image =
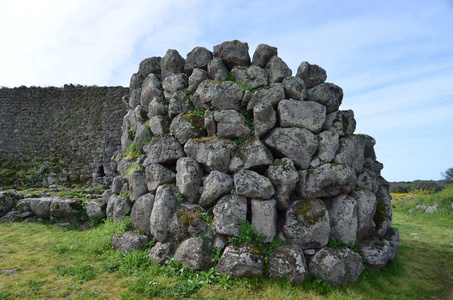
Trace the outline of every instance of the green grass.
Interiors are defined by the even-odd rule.
[[[169,260],[164,267],[148,261],[147,255],[149,250],[131,252],[123,254],[113,250],[110,243],[113,234],[119,234],[130,228],[130,222],[127,218],[120,224],[109,221],[86,231],[64,229],[50,224],[30,223],[0,223],[0,270],[16,270],[14,274],[0,274],[0,299],[43,299],[47,298],[62,299],[144,299],[149,298],[184,299],[188,298],[197,299],[447,299],[453,295],[453,214],[448,204],[453,188],[449,188],[435,195],[421,195],[394,202],[394,226],[400,230],[400,245],[398,257],[392,265],[383,270],[366,269],[356,284],[345,287],[332,287],[312,277],[308,282],[300,286],[291,286],[288,281],[269,280],[264,278],[236,279],[230,276],[222,276],[213,269],[201,272],[191,272],[175,261]],[[408,214],[418,203],[437,204],[442,208],[432,214],[421,213],[415,210]]]

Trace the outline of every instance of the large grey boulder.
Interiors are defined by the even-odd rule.
[[[175,252],[174,259],[180,262],[191,270],[205,270],[210,267],[211,257],[211,246],[212,242],[208,239],[203,239],[198,237],[194,237],[186,240],[182,242]]]
[[[229,170],[233,172],[237,172],[241,169],[250,169],[255,168],[266,167],[273,162],[273,157],[271,152],[264,145],[259,139],[255,137],[251,137],[245,141],[241,144],[233,155],[229,166]]]
[[[318,167],[308,171],[306,170],[299,171],[299,181],[296,187],[297,191],[302,198],[323,197],[331,197],[344,194],[347,194],[354,190],[356,186],[356,180],[357,178],[354,169],[346,165],[326,163],[321,165]]]
[[[83,216],[84,212],[82,206],[82,200],[65,200],[57,198],[52,200],[50,206],[50,219],[53,221],[65,221],[67,222],[74,221],[80,217]]]
[[[292,160],[288,158],[280,159],[276,159],[269,167],[267,171],[267,176],[271,181],[276,190],[274,198],[276,199],[277,203],[277,208],[281,210],[287,209],[289,202],[291,194],[295,191],[296,185],[299,179],[299,175],[296,169]]]
[[[237,148],[237,146],[233,141],[216,137],[209,137],[207,138],[203,138],[189,139],[184,146],[184,150],[188,157],[192,157],[193,158],[206,167],[208,171],[212,171],[216,170],[227,174],[230,162],[231,156]]]
[[[136,233],[133,231],[128,231],[121,235],[116,235],[112,236],[112,244],[113,248],[119,251],[124,252],[128,252],[136,250],[141,250],[145,249],[147,242],[148,244],[149,238],[147,235],[143,235]]]
[[[300,101],[305,100],[306,94],[306,89],[304,81],[301,78],[297,77],[290,76],[285,78],[284,77],[283,83],[282,81],[284,87],[285,93],[287,99],[291,99],[300,100]]]
[[[214,80],[219,81],[223,81],[227,79],[229,73],[227,68],[224,64],[220,58],[215,58],[215,57],[209,62],[208,67],[208,73],[210,77]]]
[[[170,97],[170,99],[168,105],[168,114],[170,118],[174,118],[176,116],[181,113],[185,113],[193,109],[193,106],[186,92],[181,90],[176,92]]]
[[[169,49],[161,60],[161,77],[163,81],[167,77],[173,74],[184,73],[184,69],[185,61],[183,57],[181,56],[177,50]]]
[[[237,40],[227,41],[213,47],[213,53],[214,57],[220,58],[225,65],[229,70],[236,66],[246,66],[250,65],[249,47],[247,43],[241,42]]]
[[[139,104],[140,106],[141,101],[140,101],[142,89],[140,88],[139,88],[132,90],[130,93],[130,95],[128,103],[130,109],[135,109]]]
[[[305,282],[308,278],[308,270],[304,254],[300,251],[298,247],[294,245],[288,245],[284,246],[281,246],[274,249],[269,259],[268,265],[269,275],[270,278],[284,279],[288,279],[293,285],[299,285]]]
[[[317,65],[313,64],[314,65],[307,63],[309,62],[303,61],[298,68],[296,76],[302,78],[305,84],[307,89],[310,89],[314,87],[319,84],[324,83],[327,78],[327,74],[325,70]]]
[[[212,206],[219,197],[230,193],[234,187],[234,182],[231,176],[227,174],[214,170],[204,179],[203,186],[203,191],[200,197],[199,205],[206,208]]]
[[[89,220],[92,221],[99,221],[103,220],[107,217],[106,212],[107,203],[105,203],[102,199],[98,199],[96,200],[90,200],[85,202],[86,213]]]
[[[140,62],[138,72],[143,78],[147,77],[148,75],[152,73],[157,75],[160,76],[161,70],[161,57],[151,57],[145,59]]]
[[[231,244],[226,247],[216,267],[216,269],[220,274],[225,275],[229,274],[234,276],[241,277],[251,277],[262,276],[263,273],[264,263],[261,253],[257,252],[256,246],[250,244],[238,245]]]
[[[284,87],[282,83],[272,83],[268,89],[268,87],[257,90],[253,95],[250,100],[247,104],[247,111],[253,111],[254,107],[260,103],[265,104],[271,103],[273,107],[277,107],[278,103],[285,98],[285,94]]]
[[[198,116],[194,114],[188,113],[182,113],[175,117],[172,121],[170,127],[170,131],[173,136],[177,139],[180,144],[185,144],[189,138],[196,138],[200,136],[204,128],[204,124],[203,119]]]
[[[149,127],[144,124],[139,123],[137,126],[136,132],[134,140],[134,143],[141,154],[145,151],[143,151],[144,144],[148,143],[151,139],[153,135]]]
[[[277,120],[277,116],[275,111],[271,103],[259,103],[254,106],[253,111],[253,118],[254,122],[255,136],[262,137],[268,132],[275,126]]]
[[[336,155],[339,145],[339,135],[337,132],[333,131],[323,131],[318,135],[319,141],[318,156],[321,162],[324,163],[332,162],[334,159]]]
[[[170,131],[170,120],[168,116],[164,115],[155,115],[157,116],[152,116],[149,120],[149,128],[152,133],[157,136],[162,135],[168,134]],[[143,147],[143,151],[145,151],[144,149]]]
[[[356,283],[364,268],[360,255],[347,248],[336,250],[326,247],[317,252],[312,258],[308,264],[309,272],[315,276],[327,282],[333,286],[341,286]]]
[[[223,110],[219,111],[214,111],[214,119],[216,123],[217,127],[217,135],[222,136],[226,138],[237,139],[244,139],[248,137],[251,132],[251,128],[247,124],[246,120],[242,114],[235,110]]]
[[[152,141],[144,147],[144,150],[147,155],[147,161],[150,163],[159,164],[172,163],[176,162],[180,158],[185,156],[183,148],[176,138],[170,135],[162,135],[160,136],[154,136]]]
[[[156,263],[163,265],[166,261],[168,259],[173,256],[173,255],[175,251],[174,244],[171,242],[161,243],[163,242],[157,242],[150,250],[150,252],[148,256],[150,260]]]
[[[141,91],[140,104],[145,107],[149,105],[153,99],[157,98],[158,99],[162,99],[164,96],[162,85],[162,83],[157,75],[153,74],[149,74],[145,79],[143,83]]]
[[[359,241],[373,233],[373,231],[375,228],[375,224],[373,220],[376,210],[377,202],[376,195],[368,190],[361,189],[357,189],[350,194],[357,202],[357,240]]]
[[[332,83],[322,83],[312,88],[307,91],[307,100],[317,102],[326,106],[327,114],[332,112],[337,111],[342,102],[343,96],[343,92],[342,88]]]
[[[390,261],[392,256],[393,250],[391,245],[389,241],[384,239],[379,240],[368,239],[360,241],[360,250],[364,263],[369,267],[373,269],[381,269],[385,267]]]
[[[209,79],[209,75],[207,72],[207,71],[197,68],[195,68],[191,74],[189,78],[189,85],[187,89],[190,91],[194,91],[198,88],[199,84],[205,80]]]
[[[148,190],[152,193],[154,193],[160,185],[171,183],[174,183],[176,178],[176,174],[172,171],[159,164],[149,164],[145,166],[147,186]]]
[[[238,234],[241,227],[241,221],[246,220],[247,212],[247,199],[243,197],[234,194],[230,194],[225,196],[221,198],[215,206],[213,210],[214,218],[214,227],[217,234],[232,236],[234,236]]]
[[[213,56],[212,52],[207,49],[203,47],[195,47],[193,50],[188,53],[186,58],[184,68],[185,72],[188,76],[192,76],[191,75],[195,69],[199,68],[200,69],[207,70],[207,67],[210,61],[212,60]]]
[[[358,221],[357,212],[357,203],[356,199],[348,195],[342,195],[334,197],[323,200],[326,205],[329,216],[330,224],[330,237],[335,240],[343,243],[347,245],[353,245],[356,240],[357,234]]]
[[[151,118],[155,116],[162,115],[167,115],[167,102],[160,97],[156,97],[152,99],[148,106],[148,117]]]
[[[278,50],[276,47],[270,46],[266,44],[259,44],[255,50],[252,60],[252,65],[254,65],[258,66],[264,69],[266,65],[271,58],[278,55]]]
[[[220,81],[206,80],[200,83],[196,91],[192,97],[191,100],[196,108],[201,107],[205,109],[211,109],[215,108],[219,110],[240,110],[242,98],[243,98],[243,91],[241,87],[236,83],[229,81]]]
[[[265,70],[268,72],[269,76],[269,82],[272,83],[282,82],[284,78],[292,75],[292,71],[291,70],[288,66],[281,58],[277,56],[273,56],[268,62],[265,67]]]
[[[122,197],[116,194],[112,194],[109,199],[109,200],[107,204],[106,213],[107,217],[112,218],[117,222],[121,221],[122,217],[128,216],[130,213],[132,206],[132,204],[128,198]]]
[[[189,157],[185,157],[179,159],[176,164],[176,185],[179,191],[189,202],[196,203],[198,202],[200,195],[199,190],[202,184],[203,170],[195,159]]]
[[[268,243],[272,242],[274,237],[276,234],[277,214],[277,210],[276,206],[277,204],[276,200],[272,199],[270,200],[252,199],[251,203],[252,219],[252,224],[263,236],[263,242]]]
[[[31,210],[35,215],[37,217],[43,219],[50,219],[50,207],[51,203],[54,198],[33,198],[31,199],[30,200],[30,206]]]
[[[151,235],[150,228],[150,218],[155,198],[153,194],[148,193],[139,197],[135,202],[132,208],[131,213],[131,221],[132,227],[138,229],[147,235]]]
[[[26,212],[31,212],[31,208],[30,204],[31,200],[30,198],[24,198],[26,199],[19,200],[16,205],[16,209],[22,214]]]
[[[21,195],[14,191],[1,191],[0,194],[0,217],[4,216],[13,209],[15,208],[18,201],[23,198]]]
[[[172,74],[168,76],[163,80],[162,85],[162,86],[164,90],[164,94],[165,98],[169,100],[174,93],[181,90],[187,89],[188,85],[188,78],[186,74],[182,73],[177,73],[179,74]]]
[[[195,204],[187,202],[183,202],[179,207],[174,213],[170,223],[170,231],[172,236],[176,241],[180,241],[185,239],[189,237],[196,237],[202,234],[206,237],[212,237],[212,234],[207,223],[201,219],[201,215],[204,211],[201,207]]]
[[[329,215],[325,205],[319,198],[311,198],[313,199],[298,200],[294,202],[292,206],[287,209],[286,214],[286,222],[284,226],[284,232],[289,241],[302,248],[302,249],[319,248],[325,247],[328,242],[330,230],[330,226]]]
[[[314,133],[318,133],[320,132],[325,121],[326,115],[326,110],[325,106],[316,102],[310,101],[282,100],[278,106],[278,113],[281,127],[296,127],[305,128],[309,130]]]
[[[255,89],[269,85],[268,84],[268,75],[264,69],[257,66],[252,66],[246,67],[234,67],[231,72],[237,82],[238,82],[246,88],[251,89]]]
[[[364,167],[362,171],[362,173],[358,174],[357,179],[357,187],[368,190],[376,194],[378,185],[377,180],[379,175],[380,177],[380,173],[377,174],[365,168],[365,163],[367,159],[365,159],[364,162]]]
[[[153,207],[150,218],[150,230],[151,234],[157,241],[161,242],[165,242],[169,239],[170,235],[170,224],[171,218],[178,205],[178,202],[176,194],[176,186],[173,184],[167,184],[161,186],[157,189],[154,202]]]
[[[361,173],[363,169],[364,159],[364,154],[366,142],[361,136],[357,135],[350,135],[340,139],[339,148],[335,157],[334,162],[347,165],[351,167],[355,170],[357,174]]]
[[[290,128],[283,128],[279,127],[273,129],[267,138],[265,139],[264,144],[279,155],[290,158],[295,164],[295,165],[301,169],[307,169],[310,165],[311,160],[318,147],[318,141],[316,136],[308,130],[304,128],[298,128],[294,127]]]
[[[234,175],[234,182],[236,191],[238,195],[249,198],[269,199],[273,196],[275,192],[274,188],[270,179],[266,177],[261,175],[254,171],[242,169]]]
[[[138,168],[137,169],[133,171],[131,175],[131,179],[129,185],[130,195],[130,199],[133,203],[141,196],[147,193],[148,193],[147,182],[145,171],[145,170]]]
[[[353,134],[356,128],[356,122],[354,118],[354,114],[352,110],[346,110],[342,111],[337,111],[327,114],[325,122],[323,126],[323,131],[333,131],[339,134],[340,137],[347,136]]]

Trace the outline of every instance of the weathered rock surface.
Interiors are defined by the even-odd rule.
[[[53,199],[54,198],[33,198],[31,199],[30,200],[30,207],[32,211],[36,216],[37,217],[43,219],[50,219],[50,206]]]
[[[94,200],[86,201],[85,203],[86,213],[89,220],[94,221],[100,221],[106,218],[107,217],[106,213],[106,209],[107,205],[102,199],[97,199],[99,200]]]
[[[242,89],[239,84],[229,81],[221,81],[206,80],[201,82],[191,100],[196,108],[201,107],[205,109],[211,109],[215,108],[221,110],[239,110],[241,106],[242,96],[243,98],[243,93]]]
[[[129,188],[130,190],[130,199],[133,203],[134,202],[141,196],[147,193],[148,193],[147,182],[145,172],[143,169],[138,168],[132,172],[131,177]]]
[[[354,118],[354,114],[352,110],[347,110],[345,111],[335,111],[331,113],[327,114],[325,122],[322,129],[326,131],[333,131],[339,134],[340,137],[347,136],[353,134],[356,128],[356,122]]]
[[[306,89],[304,81],[300,78],[291,76],[283,79],[283,84],[285,92],[286,98],[288,99],[301,100],[299,101],[305,100],[306,94]]]
[[[289,201],[291,194],[295,191],[296,185],[299,179],[299,175],[295,167],[293,162],[288,158],[282,158],[281,160],[277,159],[270,165],[267,171],[267,176],[272,182],[276,190],[275,198],[277,202],[277,208],[281,210],[287,209]]]
[[[178,202],[176,195],[176,188],[174,184],[161,185],[158,189],[157,189],[154,202],[153,207],[150,218],[150,231],[154,238],[160,242],[166,242],[169,237],[170,230],[169,228],[171,217],[173,213],[176,209]]]
[[[131,213],[131,221],[132,227],[138,229],[147,235],[151,235],[150,228],[150,218],[153,207],[155,197],[150,192],[139,197],[135,202],[132,208]]]
[[[246,68],[244,67],[234,67],[231,72],[235,79],[241,84],[245,87],[251,89],[255,89],[269,85],[268,84],[268,75],[265,70],[259,67],[253,65]]]
[[[263,272],[264,264],[261,254],[256,248],[256,246],[249,244],[239,246],[232,244],[227,246],[222,255],[216,268],[220,274],[229,274],[240,277],[251,277],[262,276]]]
[[[354,283],[356,282],[364,269],[361,256],[360,255],[347,248],[336,250],[329,248],[323,248],[315,254],[308,265],[309,271],[310,273],[334,286],[342,286]]]
[[[232,194],[225,196],[221,198],[215,206],[213,211],[214,217],[214,227],[217,234],[233,236],[238,234],[241,226],[241,219],[242,221],[246,220],[247,212],[247,202],[246,198]]]
[[[252,60],[252,65],[255,65],[264,68],[268,62],[273,56],[277,56],[278,52],[277,48],[266,44],[259,44],[255,50]]]
[[[364,238],[372,234],[375,228],[375,224],[373,220],[376,210],[377,199],[375,194],[367,190],[358,189],[352,192],[351,195],[357,202],[357,240],[361,241]]]
[[[266,65],[265,70],[268,72],[269,76],[269,82],[272,83],[282,82],[285,77],[293,75],[291,70],[288,66],[281,58],[277,56],[273,56],[268,62]]]
[[[164,135],[160,136],[154,136],[153,140],[143,148],[148,157],[147,159],[150,163],[159,164],[171,163],[175,162],[180,158],[185,156],[183,148],[176,138],[170,135]]]
[[[209,138],[205,138],[189,139],[185,145],[184,150],[187,154],[187,156],[193,158],[203,165],[210,171],[216,170],[227,174],[232,153],[237,150],[237,145],[233,142],[229,140],[216,137],[211,137]]]
[[[286,211],[286,222],[284,226],[284,232],[289,241],[302,248],[302,249],[315,248],[321,248],[326,246],[328,242],[330,230],[330,225],[329,216],[325,204],[320,199],[312,198],[313,199],[302,200],[298,200]]]
[[[248,44],[237,40],[232,41],[227,41],[215,46],[214,47],[213,56],[220,58],[227,68],[231,70],[234,66],[246,66],[250,65],[250,57],[248,52],[249,50]]]
[[[313,64],[314,65],[307,63],[309,62],[303,61],[298,68],[296,76],[302,78],[305,84],[307,89],[310,89],[314,87],[319,84],[324,83],[327,78],[327,74],[325,70],[317,65]]]
[[[276,235],[277,213],[276,207],[277,203],[275,199],[268,200],[252,199],[251,203],[252,219],[252,224],[263,236],[263,242],[268,243],[272,242],[275,235]]]
[[[114,235],[112,238],[112,244],[113,248],[122,252],[125,252],[137,250],[141,250],[145,248],[148,241],[149,241],[149,237],[146,235],[142,235],[138,234],[133,231],[128,231],[122,235]]]
[[[79,217],[83,216],[82,201],[78,200],[71,200],[53,199],[49,207],[50,211],[50,219],[52,220],[65,221],[69,222],[74,221]]]
[[[323,197],[331,197],[343,194],[347,194],[355,189],[357,178],[354,169],[346,165],[325,163],[320,166],[309,171],[304,170],[299,172],[299,181],[296,188],[299,194],[302,198]]]
[[[343,96],[343,92],[342,88],[332,83],[322,83],[312,88],[307,91],[307,100],[317,102],[326,106],[327,114],[332,112],[337,111],[342,102]]]
[[[278,109],[278,113],[280,120],[280,125],[283,127],[294,127],[305,128],[309,130],[314,133],[318,133],[321,129],[325,121],[326,115],[326,110],[325,106],[313,101],[302,101],[288,100],[284,100],[279,102]]]
[[[255,137],[251,137],[242,143],[233,155],[229,166],[229,170],[233,172],[237,172],[241,169],[248,169],[266,167],[273,162],[273,157],[271,152],[264,145],[259,139]]]
[[[254,106],[253,111],[255,134],[257,137],[261,137],[271,130],[275,125],[277,120],[277,116],[275,111],[271,103],[259,103]]]
[[[191,138],[196,138],[200,136],[204,128],[203,120],[199,116],[189,113],[184,113],[175,117],[171,123],[170,128],[170,133],[177,139],[180,144],[184,144]]]
[[[145,168],[147,183],[147,187],[150,192],[154,193],[160,185],[171,183],[174,183],[176,178],[176,174],[172,171],[159,164],[153,164],[153,163],[146,166]]]
[[[203,47],[195,47],[193,50],[188,53],[185,62],[184,69],[187,75],[189,76],[194,73],[192,72],[197,68],[201,69],[206,70],[209,63],[212,59],[213,57],[213,53],[207,49]]]
[[[217,171],[212,171],[205,179],[203,183],[203,191],[200,197],[199,204],[203,207],[209,207],[213,205],[217,199],[218,199],[222,196],[230,193],[234,187],[234,182],[231,176],[227,174]]]
[[[356,199],[350,196],[346,195],[341,195],[327,199],[324,201],[326,205],[329,216],[330,222],[330,235],[334,240],[339,241],[347,245],[353,245],[356,239],[357,235],[358,219],[357,214],[357,203]]]
[[[191,270],[204,270],[210,268],[211,252],[211,246],[212,242],[207,239],[203,239],[196,237],[190,238],[182,242],[176,251],[174,257],[175,260],[180,262]]]
[[[201,167],[195,159],[189,157],[185,157],[178,160],[176,166],[176,185],[180,193],[190,202],[194,203],[198,202],[200,195],[200,187],[202,183],[203,172]]]
[[[270,179],[255,172],[250,170],[246,170],[242,169],[234,175],[234,182],[236,191],[238,195],[250,198],[269,199],[274,195],[275,191],[271,182]]]
[[[217,135],[227,138],[236,139],[243,139],[247,138],[250,134],[251,130],[247,124],[247,122],[243,116],[237,111],[233,110],[224,110],[220,111],[216,111],[214,114],[214,119],[216,123],[217,127]]]
[[[152,261],[159,264],[164,264],[166,260],[172,256],[174,255],[175,249],[173,243],[169,242],[164,243],[160,242],[157,242],[150,250],[150,252],[148,256],[150,259]]]
[[[2,217],[5,215],[14,208],[15,208],[17,203],[21,198],[22,200],[22,196],[16,192],[5,191],[1,191],[0,194],[0,217]]]
[[[179,53],[177,50],[169,49],[161,60],[161,72],[162,80],[165,80],[166,77],[173,74],[184,73],[185,60],[184,59]]]
[[[267,139],[265,139],[264,144],[279,155],[290,158],[299,169],[307,169],[310,164],[312,156],[316,151],[318,146],[318,141],[315,135],[305,128],[279,128],[281,127],[273,129]]]
[[[294,285],[299,285],[305,282],[308,278],[308,270],[304,254],[300,251],[298,247],[293,245],[288,245],[286,246],[282,246],[275,248],[270,257],[268,262],[269,274],[269,278],[287,279]]]

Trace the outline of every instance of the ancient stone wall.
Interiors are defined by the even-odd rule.
[[[130,214],[133,226],[149,236],[156,242],[150,253],[150,259],[161,264],[170,256],[192,269],[205,269],[211,266],[213,247],[222,254],[215,268],[221,273],[239,276],[259,276],[264,274],[266,260],[269,276],[288,279],[295,284],[305,281],[310,273],[334,285],[348,284],[356,281],[366,265],[373,268],[382,268],[395,260],[399,243],[398,230],[392,227],[392,210],[388,184],[380,173],[383,166],[377,159],[374,149],[375,140],[367,135],[355,133],[356,123],[352,110],[340,110],[344,91],[335,84],[326,82],[327,74],[321,67],[305,62],[301,63],[295,76],[278,54],[277,48],[262,44],[257,47],[251,59],[247,42],[231,41],[214,46],[213,52],[200,46],[194,49],[184,58],[175,50],[168,50],[164,57],[151,57],[142,61],[137,72],[131,78],[128,112],[123,119],[121,142],[124,156],[117,159],[118,176],[114,179],[106,210],[107,216],[116,219]],[[276,241],[285,241],[288,245],[272,248]],[[265,258],[265,249],[272,254]]]
[[[0,157],[3,185],[26,184],[37,179],[50,183],[58,181],[65,182],[72,181],[85,183],[90,182],[93,176],[112,175],[112,170],[110,161],[114,152],[120,149],[121,126],[122,118],[127,111],[122,101],[122,97],[128,93],[128,88],[120,87],[89,87],[66,85],[64,88],[49,87],[45,88],[37,87],[4,88],[0,89]]]

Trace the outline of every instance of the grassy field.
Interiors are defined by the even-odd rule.
[[[109,221],[86,231],[67,229],[48,224],[28,223],[0,223],[0,290],[0,299],[141,299],[145,298],[216,299],[447,299],[453,296],[453,210],[451,204],[453,197],[453,185],[436,194],[397,195],[401,199],[394,202],[394,226],[400,230],[400,245],[398,257],[393,265],[381,271],[366,269],[356,284],[345,287],[332,287],[312,277],[305,285],[293,287],[286,281],[273,281],[261,278],[249,279],[237,279],[217,274],[214,269],[193,274],[171,260],[165,267],[148,262],[146,250],[124,254],[111,250],[110,241],[112,235],[121,233],[128,229],[128,221],[118,225]],[[437,203],[440,210],[432,214],[422,213],[414,208],[419,203],[430,205]]]

